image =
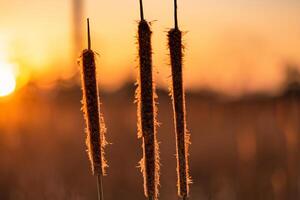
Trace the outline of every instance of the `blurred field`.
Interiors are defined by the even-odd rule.
[[[270,200],[294,200],[299,199],[299,135],[299,104],[300,94],[298,90],[292,89],[276,96],[260,95],[245,96],[238,99],[226,99],[222,95],[207,91],[196,91],[187,93],[187,115],[188,127],[192,134],[191,159],[191,173],[194,183],[191,187],[191,200]],[[10,97],[0,100],[0,155],[1,159],[0,172],[0,200],[54,199],[59,200],[66,199],[83,200],[96,199],[96,190],[95,179],[91,175],[90,167],[85,150],[85,143],[84,122],[80,104],[81,92],[79,87],[66,88],[62,89],[42,90],[31,85],[27,87]],[[108,176],[104,178],[105,200],[128,199],[143,199],[142,177],[137,167],[141,154],[141,144],[136,135],[136,107],[134,103],[134,83],[129,83],[118,91],[102,94],[103,111],[108,131],[107,138],[112,144],[107,149],[107,158],[109,162]],[[171,102],[167,91],[159,90],[159,120],[162,124],[158,130],[161,152],[161,199],[170,200],[176,199],[175,144]]]

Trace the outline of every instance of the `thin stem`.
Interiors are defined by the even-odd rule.
[[[103,191],[103,190],[102,175],[97,175],[97,186],[98,196],[98,200],[104,200]]]
[[[174,0],[174,17],[175,29],[178,29],[178,24],[177,9],[177,0]]]
[[[186,196],[178,196],[178,198],[176,199],[181,200],[188,200],[188,197]]]
[[[140,0],[140,17],[142,22],[144,19],[144,15],[143,6],[143,2],[144,1]]]
[[[91,44],[90,31],[89,18],[87,18],[87,30],[88,44],[88,50],[91,50]]]
[[[182,199],[183,200],[188,200],[188,197],[187,196],[183,196]]]

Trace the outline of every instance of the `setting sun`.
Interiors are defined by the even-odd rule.
[[[16,82],[14,74],[12,70],[6,66],[2,64],[0,64],[0,97],[9,95],[10,94],[14,91],[16,86]]]

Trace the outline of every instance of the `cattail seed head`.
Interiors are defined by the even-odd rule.
[[[188,147],[190,143],[190,136],[186,129],[186,121],[185,98],[183,86],[182,69],[182,61],[183,57],[182,48],[183,50],[182,41],[182,32],[176,27],[168,32],[168,43],[170,52],[171,60],[172,79],[171,90],[171,94],[173,102],[174,119],[176,138],[176,146],[177,168],[177,175],[178,195],[184,199],[188,197],[189,193],[189,187],[190,179],[189,175],[188,154]]]
[[[155,97],[156,97],[152,74],[152,60],[151,37],[151,32],[149,24],[145,20],[141,20],[138,27],[139,60],[139,64],[138,87],[136,92],[136,96],[138,107],[138,136],[142,137],[143,143],[143,158],[140,163],[143,174],[144,180],[144,188],[145,194],[149,199],[153,200],[157,199],[158,195],[159,175],[159,152],[157,140],[156,135],[156,128],[157,124],[156,119],[156,112],[157,110],[155,102]]]
[[[96,74],[95,55],[93,51],[89,49],[83,51],[82,58],[82,80],[83,100],[82,100],[85,119],[87,127],[87,139],[86,141],[89,158],[91,162],[92,169],[93,175],[103,175],[105,172],[106,162],[104,158],[104,148],[106,144],[105,136],[104,135],[106,131],[104,120],[100,113],[100,102],[98,94],[98,90]]]

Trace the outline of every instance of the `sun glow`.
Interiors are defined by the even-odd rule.
[[[6,96],[14,92],[14,91],[16,87],[16,78],[14,74],[13,70],[8,64],[0,63],[0,97]]]

